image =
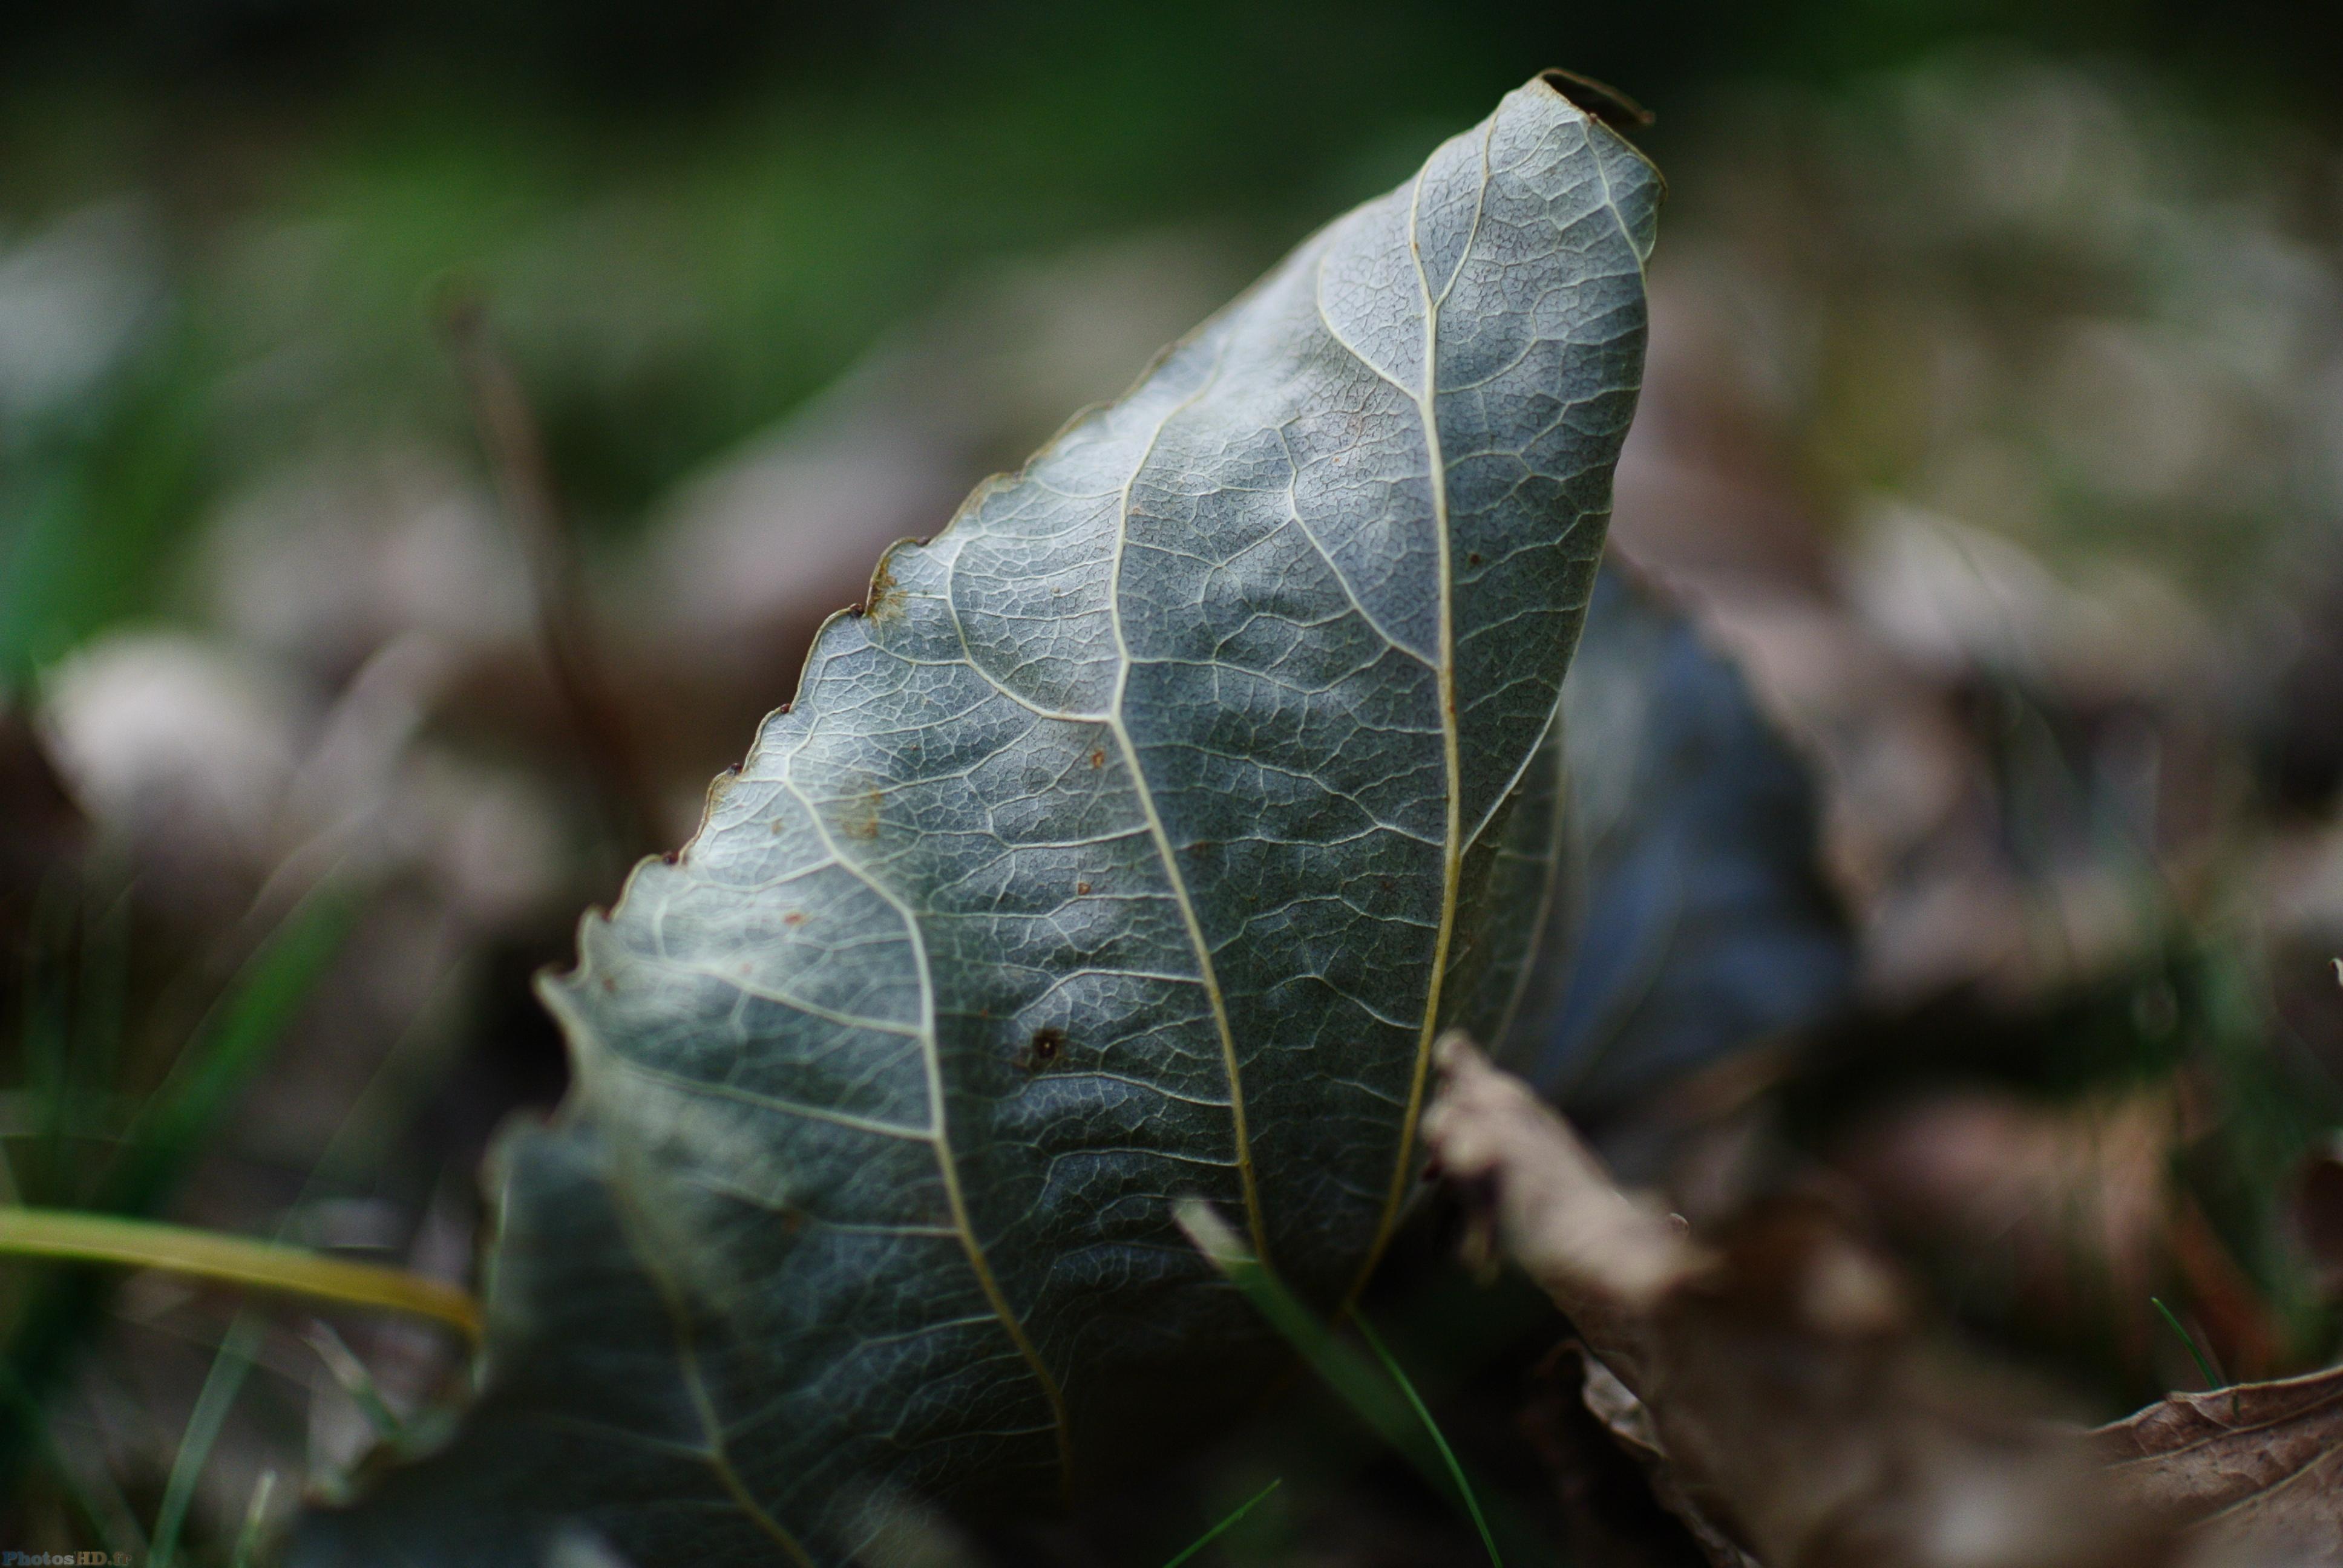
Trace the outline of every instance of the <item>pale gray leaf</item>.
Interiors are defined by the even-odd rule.
[[[934,542],[890,551],[864,610],[823,629],[793,708],[772,717],[685,852],[639,869],[614,912],[585,921],[577,971],[548,986],[577,1070],[558,1122],[507,1141],[483,1395],[454,1444],[342,1514],[312,1516],[296,1550],[301,1563],[510,1563],[568,1527],[640,1562],[826,1563],[884,1556],[931,1504],[1013,1509],[1046,1503],[1249,1394],[1269,1353],[1248,1309],[1172,1229],[1172,1200],[1195,1194],[1222,1207],[1296,1289],[1331,1307],[1371,1270],[1412,1184],[1429,1044],[1444,1024],[1501,1021],[1535,939],[1556,845],[1554,710],[1597,558],[1644,351],[1643,275],[1660,186],[1644,160],[1541,79],[1435,152],[1417,179],[1329,226],[1162,360],[1122,401],[1079,420],[1016,477],[982,486]]]

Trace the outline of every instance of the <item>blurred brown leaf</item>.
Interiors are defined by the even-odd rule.
[[[2084,1337],[2137,1375],[2151,1370],[2157,1329],[2143,1304],[2176,1284],[2184,1292],[2222,1365],[2242,1377],[2265,1377],[2281,1366],[2283,1337],[2268,1304],[2186,1189],[2172,1180],[2174,1159],[2203,1115],[2179,1081],[2165,1080],[2058,1104],[2039,1103],[2006,1091],[1961,1089],[1935,1093],[1865,1123],[1839,1149],[1835,1168],[1860,1190],[1871,1212],[1896,1237],[2017,1321],[2071,1340]]]
[[[2111,1350],[2128,1367],[2147,1366],[2152,1320],[2140,1309],[2161,1288],[2171,1266],[2167,1243],[2174,1200],[2167,1171],[2181,1131],[2173,1087],[2161,1084],[2087,1098],[2076,1105],[2045,1105],[2004,1090],[1962,1089],[1936,1093],[1863,1121],[1838,1151],[1834,1164],[1862,1193],[1871,1213],[1905,1246],[1957,1274],[2018,1320],[2059,1332],[2114,1330]]]
[[[1572,1317],[1616,1378],[1589,1372],[1587,1404],[1657,1473],[1656,1493],[1689,1523],[1722,1568],[1811,1564],[2138,1566],[2170,1560],[2177,1546],[2161,1512],[2100,1483],[2090,1444],[2074,1431],[2033,1419],[1999,1379],[1947,1362],[1920,1337],[1904,1282],[1820,1203],[1788,1199],[1754,1211],[1712,1251],[1672,1217],[1618,1190],[1564,1122],[1459,1036],[1441,1046],[1441,1092],[1424,1119],[1425,1140],[1444,1175],[1485,1196],[1505,1248]]]
[[[2071,1433],[2020,1417],[2016,1402],[1971,1373],[1949,1370],[1920,1345],[1904,1282],[1817,1203],[1781,1201],[1751,1216],[1713,1251],[1672,1217],[1621,1191],[1563,1121],[1458,1036],[1441,1048],[1442,1091],[1423,1121],[1427,1143],[1444,1173],[1488,1194],[1505,1249],[1569,1313],[1617,1378],[1616,1389],[1590,1374],[1588,1405],[1660,1469],[1659,1493],[1726,1568],[1755,1559],[1771,1564],[2135,1564],[2160,1561],[2169,1544],[2149,1518],[2118,1515],[2111,1495],[2094,1489],[2087,1451]]]
[[[1972,1259],[1991,1258],[2006,1266],[2020,1292],[2037,1298],[2071,1296],[2085,1277],[2128,1302],[2141,1302],[2156,1289],[2156,1267],[2171,1200],[2166,1172],[2179,1134],[2179,1116],[2171,1085],[2163,1084],[2092,1098],[2071,1107],[2036,1104],[2006,1091],[1960,1091],[1936,1095],[1865,1123],[1847,1144],[1838,1162],[1897,1232],[1935,1241]]]

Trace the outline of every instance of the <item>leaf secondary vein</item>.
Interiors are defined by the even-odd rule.
[[[1073,1470],[1070,1421],[1062,1390],[1013,1312],[972,1229],[948,1130],[939,1048],[934,1030],[934,993],[925,935],[910,908],[890,888],[842,851],[813,802],[794,779],[794,764],[803,743],[782,760],[781,783],[806,811],[814,830],[834,859],[890,906],[903,923],[910,943],[919,980],[923,1027],[920,1042],[930,1102],[930,1134],[951,1220],[980,1289],[1017,1350],[1031,1365],[1052,1412],[1062,1486],[1071,1491]]]
[[[695,1333],[680,1291],[659,1260],[637,1240],[635,1232],[641,1221],[624,1222],[630,1206],[628,1197],[616,1183],[610,1187],[614,1207],[621,1218],[619,1236],[666,1310],[675,1332],[679,1372],[708,1445],[698,1455],[709,1467],[733,1503],[785,1553],[796,1568],[815,1568],[814,1560],[796,1535],[760,1504],[733,1467],[720,1417],[699,1367]]]

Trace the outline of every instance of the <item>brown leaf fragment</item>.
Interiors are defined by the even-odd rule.
[[[2283,1337],[2267,1301],[2175,1173],[2177,1158],[2206,1118],[2203,1095],[2184,1079],[2169,1078],[2060,1104],[2044,1104],[2005,1090],[1939,1090],[1881,1114],[1838,1145],[1832,1165],[1864,1195],[1867,1211],[1911,1254],[1959,1272],[1972,1290],[2035,1333],[2046,1332],[2145,1374],[2169,1342],[2143,1302],[2178,1289],[2218,1365],[2244,1379],[2266,1377],[2283,1363]]]
[[[1763,1568],[1762,1564],[1710,1520],[1681,1487],[1649,1410],[1604,1362],[1581,1351],[1584,1375],[1581,1402],[1627,1453],[1642,1466],[1655,1500],[1680,1520],[1715,1568]]]
[[[2295,1378],[2207,1392],[2177,1393],[2095,1433],[2117,1493],[2127,1505],[2163,1512],[2204,1530],[2216,1542],[2249,1543],[2261,1554],[2283,1550],[2293,1562],[2343,1563],[2343,1368]]]
[[[2167,1286],[2173,1195],[2169,1177],[2182,1121],[2174,1088],[2161,1083],[2061,1107],[2036,1104],[2008,1091],[1969,1090],[1938,1092],[1875,1118],[1840,1149],[1835,1167],[1863,1191],[1873,1213],[1900,1240],[1926,1255],[1939,1252],[1997,1281],[2016,1311],[2032,1322],[2098,1329],[2111,1321],[2130,1324],[2141,1344],[2125,1347],[2127,1361],[2144,1362],[2149,1324],[2138,1305]]]
[[[1506,1251],[1568,1312],[1599,1354],[1631,1363],[1639,1355],[1641,1325],[1662,1297],[1712,1261],[1665,1211],[1620,1191],[1578,1136],[1520,1080],[1492,1066],[1465,1036],[1452,1031],[1435,1048],[1443,1087],[1421,1122],[1423,1140],[1443,1179],[1482,1198]]]

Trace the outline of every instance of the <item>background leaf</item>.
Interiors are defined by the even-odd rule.
[[[1818,862],[1818,803],[1806,768],[1754,699],[1743,672],[1655,589],[1614,563],[1598,578],[1563,704],[1574,841],[1570,907],[1554,924],[1542,985],[1554,1000],[1530,1010],[1506,1054],[1540,1090],[1598,1125],[1660,1086],[1740,1049],[1827,1020],[1851,1000],[1857,967],[1853,934]]]
[[[1559,821],[1553,718],[1607,520],[1611,474],[1640,378],[1656,175],[1618,138],[1538,80],[1435,153],[1416,179],[1322,231],[1111,407],[1076,423],[1017,477],[982,487],[935,543],[890,551],[862,610],[820,635],[794,709],[774,716],[682,855],[641,868],[614,913],[585,922],[578,971],[546,989],[571,1043],[577,1082],[558,1124],[505,1142],[485,1392],[466,1433],[349,1514],[313,1516],[296,1552],[301,1562],[516,1562],[582,1526],[630,1556],[713,1563],[884,1557],[923,1499],[1007,1508],[1057,1495],[1248,1394],[1271,1351],[1244,1305],[1172,1229],[1171,1200],[1194,1195],[1242,1215],[1254,1250],[1309,1300],[1338,1303],[1372,1269],[1408,1190],[1431,1040],[1446,1024],[1500,1028],[1540,929]]]
[[[2332,1370],[2277,1382],[2177,1393],[2093,1434],[2126,1503],[2193,1524],[2206,1523],[2215,1533],[2268,1548],[2277,1543],[2300,1552],[2304,1561],[2336,1561],[2343,1550],[2343,1502],[2335,1484],[2338,1452],[2343,1453],[2343,1375]]]

